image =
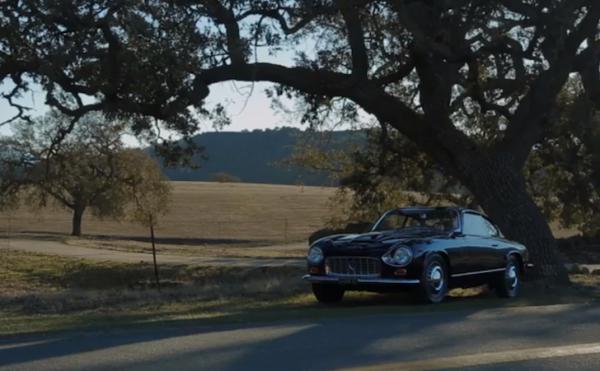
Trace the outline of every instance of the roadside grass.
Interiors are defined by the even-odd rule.
[[[115,290],[154,291],[154,280],[153,265],[145,263],[131,264],[111,262],[98,262],[53,255],[47,255],[1,249],[0,254],[0,294],[4,296],[13,294],[28,293],[76,291]],[[158,266],[163,288],[183,291],[192,289],[203,291],[205,295],[215,292],[221,295],[236,294],[241,291],[269,290],[277,286],[287,285],[287,279],[292,276],[298,277],[304,271],[297,267],[242,267],[167,265]],[[217,292],[214,287],[220,288]]]
[[[156,245],[157,253],[161,254],[191,256],[210,257],[260,258],[301,258],[305,256],[308,246],[306,242],[301,242],[292,244],[278,245],[268,241],[255,241],[253,242],[225,243],[215,244],[208,243],[195,245],[164,243],[160,243]],[[70,237],[64,239],[64,243],[68,245],[106,250],[141,253],[152,253],[152,248],[149,242],[125,240],[118,238],[99,237],[87,236],[89,237],[78,238]]]
[[[360,293],[350,292],[340,305],[326,306],[316,303],[308,286],[299,280],[304,269],[296,267],[241,268],[211,267],[163,266],[160,271],[163,282],[161,290],[157,290],[152,281],[152,267],[148,264],[99,263],[69,258],[0,250],[0,335],[88,328],[117,327],[160,324],[198,326],[219,323],[246,323],[282,320],[316,319],[336,316],[375,315],[453,311],[475,311],[488,308],[573,303],[595,303],[600,297],[600,275],[572,275],[573,287],[547,288],[540,286],[527,285],[522,296],[516,300],[502,300],[483,288],[453,290],[447,301],[440,305],[420,305],[408,293],[390,294]]]
[[[261,299],[242,296],[211,300],[194,299],[173,301],[171,295],[165,294],[156,301],[140,306],[122,307],[124,305],[108,308],[67,313],[39,314],[29,314],[16,311],[0,310],[0,336],[36,332],[47,332],[115,327],[163,325],[176,326],[202,326],[220,324],[247,324],[288,320],[316,320],[335,317],[374,316],[397,314],[422,314],[459,311],[472,312],[494,308],[536,306],[556,304],[587,304],[597,302],[598,296],[592,297],[565,291],[558,295],[553,290],[553,295],[543,296],[530,293],[517,300],[509,300],[499,299],[489,293],[473,296],[451,296],[445,303],[438,305],[424,305],[415,303],[411,296],[401,294],[349,293],[341,304],[330,306],[318,305],[310,293],[276,297],[265,297]]]

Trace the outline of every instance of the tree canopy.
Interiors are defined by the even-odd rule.
[[[308,104],[306,119],[315,120],[332,108],[345,119],[355,119],[358,107],[376,117],[379,123],[401,133],[468,188],[510,237],[528,244],[539,275],[565,280],[548,224],[526,190],[522,169],[531,149],[547,135],[558,94],[572,72],[581,75],[586,97],[597,105],[600,92],[598,21],[600,17],[600,3],[594,0],[343,0],[267,0],[83,1],[7,0],[0,5],[0,82],[11,81],[14,87],[3,96],[25,115],[15,98],[29,90],[32,82],[42,85],[48,104],[76,118],[92,110],[102,110],[113,116],[133,118],[138,134],[152,132],[154,119],[185,136],[194,131],[202,117],[222,118],[222,107],[207,108],[205,104],[211,85],[226,81],[267,81],[277,84],[276,93],[299,97]],[[271,55],[280,51],[296,51],[293,64],[286,64]],[[473,126],[472,122],[484,123],[485,127]]]
[[[600,114],[590,103],[578,80],[574,78],[565,88],[559,97],[560,113],[544,141],[537,145],[533,151],[525,168],[525,172],[530,191],[546,215],[561,222],[565,226],[578,228],[584,233],[591,236],[600,236]]]
[[[311,141],[299,144],[289,162],[309,169],[326,171],[340,186],[332,200],[332,206],[346,205],[344,211],[333,216],[329,222],[334,228],[342,228],[349,224],[366,222],[374,220],[385,211],[403,204],[420,204],[429,205],[450,204],[468,206],[472,208],[479,207],[472,194],[409,141],[396,133],[390,134],[376,126],[365,130],[368,139],[362,146],[350,145],[339,148],[323,145],[329,140],[313,136]],[[573,78],[565,86],[558,99],[558,113],[546,138],[534,147],[524,167],[524,173],[528,190],[547,218],[565,228],[574,228],[588,236],[600,236],[600,133],[599,116],[585,96],[579,79]]]
[[[0,155],[0,179],[4,185],[0,199],[14,207],[20,198],[33,207],[40,207],[53,202],[73,212],[72,234],[78,236],[82,234],[82,219],[86,210],[90,209],[98,217],[124,218],[128,215],[132,204],[138,205],[140,194],[145,198],[160,200],[155,209],[165,208],[169,191],[157,162],[139,149],[126,149],[122,141],[122,126],[106,119],[100,114],[90,113],[82,117],[80,123],[57,145],[55,140],[62,129],[70,124],[70,118],[54,111],[31,122],[20,121],[14,126],[15,135],[0,139],[4,150]]]

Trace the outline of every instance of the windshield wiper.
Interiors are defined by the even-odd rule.
[[[414,226],[412,227],[408,227],[396,229],[399,233],[406,234],[418,234],[429,233],[433,231],[441,234],[445,233],[445,232],[435,227],[429,226]]]

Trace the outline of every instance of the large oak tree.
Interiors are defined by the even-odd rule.
[[[11,80],[15,88],[4,96],[19,108],[16,97],[29,89],[32,81],[44,86],[47,103],[76,118],[93,109],[136,119],[139,134],[152,129],[152,116],[185,136],[195,131],[199,115],[211,114],[204,103],[212,84],[228,81],[268,81],[279,85],[279,92],[294,93],[316,109],[343,101],[345,106],[357,105],[412,141],[471,191],[479,203],[510,237],[528,244],[539,274],[549,279],[566,280],[549,226],[527,192],[522,168],[533,146],[543,140],[554,112],[555,99],[571,73],[581,73],[587,95],[597,103],[600,92],[599,75],[600,42],[597,38],[600,3],[595,0],[329,0],[296,1],[292,0],[236,1],[230,0],[118,1],[81,1],[7,0],[0,5],[0,81]],[[299,48],[293,65],[287,65],[266,52]],[[486,136],[477,135],[481,129],[468,124],[473,117],[487,118]]]

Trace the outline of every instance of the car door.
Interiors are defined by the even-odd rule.
[[[458,211],[456,213],[456,221],[454,226],[454,230],[443,246],[444,251],[448,254],[449,259],[451,263],[451,271],[452,275],[458,275],[471,272],[470,265],[473,260],[473,256],[472,255],[474,251],[471,245],[472,238],[463,234],[462,232],[463,216],[462,212]]]
[[[506,264],[505,258],[506,242],[502,236],[498,228],[488,219],[484,217],[484,221],[488,232],[487,234],[486,241],[488,248],[489,257],[491,266],[490,269],[503,268]]]
[[[479,214],[472,212],[464,212],[463,215],[462,233],[464,234],[464,251],[466,260],[464,264],[468,272],[473,272],[482,271],[497,268],[494,243],[491,239],[491,234],[488,226],[489,222],[486,221],[484,217]]]

